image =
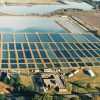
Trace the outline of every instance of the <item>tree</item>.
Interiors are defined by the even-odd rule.
[[[71,93],[72,89],[72,84],[67,81],[64,80],[64,83],[68,91]]]
[[[5,76],[2,81],[7,84],[8,80],[7,76],[6,78]]]
[[[53,100],[71,100],[69,99],[68,98],[63,96],[64,95],[55,94],[57,95],[53,95]]]
[[[34,92],[34,86],[28,86],[27,88],[29,92]]]
[[[90,83],[88,83],[86,87],[87,87],[88,91],[89,90],[92,88]]]
[[[75,84],[82,85],[86,83],[82,80],[78,80],[73,82],[77,83]]]
[[[39,86],[35,84],[34,87],[34,91],[39,92]]]
[[[73,84],[72,87],[72,91],[76,91],[77,92],[78,91],[78,87],[77,86]]]
[[[15,79],[15,83],[16,85],[20,84],[21,80],[19,76],[18,75]]]
[[[21,80],[19,76],[18,76],[14,78],[13,77],[14,81],[13,87],[18,91],[22,90],[21,89]],[[12,81],[13,81],[13,80],[12,80]]]
[[[59,86],[56,86],[55,89],[56,92],[59,92]]]
[[[0,94],[0,100],[5,100],[5,96],[2,94]]]
[[[16,99],[18,100],[24,100],[24,97],[21,96]]]
[[[99,87],[95,87],[97,91],[99,91],[100,93],[100,88]]]
[[[44,98],[41,100],[52,100],[52,96],[50,94],[46,93],[45,93],[42,98]]]
[[[15,83],[13,78],[11,78],[7,80],[7,84],[11,85],[12,87],[14,83]]]
[[[69,100],[79,100],[79,98],[77,97],[73,97]]]
[[[35,94],[33,98],[30,99],[32,100],[43,100],[43,96],[38,94]]]
[[[50,90],[50,83],[48,86],[48,90]]]

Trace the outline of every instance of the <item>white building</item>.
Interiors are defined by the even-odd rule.
[[[94,72],[93,71],[89,69],[90,70],[87,70],[90,76],[93,76],[91,77],[95,76]]]

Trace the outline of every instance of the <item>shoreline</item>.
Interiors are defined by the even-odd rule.
[[[49,3],[38,3],[26,2],[27,3],[23,2],[21,2],[15,3],[17,2],[14,3],[6,2],[4,3],[0,3],[0,5],[6,4],[8,6],[26,6],[39,5],[63,5],[63,4],[59,2]]]
[[[100,10],[89,10],[75,9],[70,8],[66,9],[62,9],[56,10],[52,12],[44,14],[35,13],[31,14],[13,14],[15,13],[9,14],[11,13],[6,13],[0,12],[0,16],[39,16],[44,17],[42,16],[46,17],[45,16],[49,17],[56,16],[62,16],[70,14],[69,13],[75,12],[79,12],[83,13],[81,12],[86,13],[93,13],[100,12]],[[27,5],[26,4],[26,6],[27,6]]]
[[[97,29],[97,33],[98,33],[100,37],[100,25],[99,21],[100,17],[100,10],[97,10],[87,11],[76,9],[78,10],[74,9],[66,9],[66,12],[63,8],[64,11],[59,13],[56,13],[63,10],[61,9],[50,13],[44,14],[20,14],[22,15],[18,14],[8,14],[0,12],[0,16],[12,16],[13,18],[13,16],[28,17],[45,17],[52,18],[56,17],[54,18],[65,16],[74,16],[79,18],[85,22],[86,22],[92,26],[93,26],[96,31]]]

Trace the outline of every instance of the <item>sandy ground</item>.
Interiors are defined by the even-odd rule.
[[[100,88],[100,68],[98,67],[92,67],[91,69],[95,74],[95,76],[93,77],[91,77],[83,72],[84,71],[81,71],[75,75],[73,77],[69,78],[69,82],[70,81],[82,80],[88,83],[95,84],[95,86],[99,86]],[[80,78],[80,76],[81,76],[81,77]]]
[[[31,86],[32,85],[32,81],[31,76],[21,75],[20,74],[21,82],[22,84],[26,86]]]
[[[9,94],[9,91],[6,89],[11,89],[11,86],[8,85],[2,82],[0,82],[0,93],[7,94]]]
[[[100,11],[89,12],[76,11],[68,13],[70,14],[77,17],[82,19],[84,21],[91,25],[96,29],[99,31],[100,31]]]
[[[58,4],[60,3],[56,0],[5,0],[6,2],[11,3],[16,3],[14,4],[20,3],[18,4],[22,3],[26,3],[39,4]]]

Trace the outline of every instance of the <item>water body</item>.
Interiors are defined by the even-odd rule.
[[[4,5],[1,7],[0,8],[0,12],[6,13],[9,14],[38,14],[36,13],[40,14],[44,14],[52,12],[59,9],[66,8],[72,8],[79,9],[88,10],[92,10],[93,8],[94,7],[88,4],[83,2],[82,3],[70,2],[69,2],[65,5],[38,5],[24,6],[8,6]]]
[[[32,17],[26,16],[28,17],[24,16],[26,17],[20,16],[13,16],[15,17],[11,16],[0,16],[0,32],[64,32],[64,30],[58,25],[53,21],[59,18],[55,18],[41,17]]]

